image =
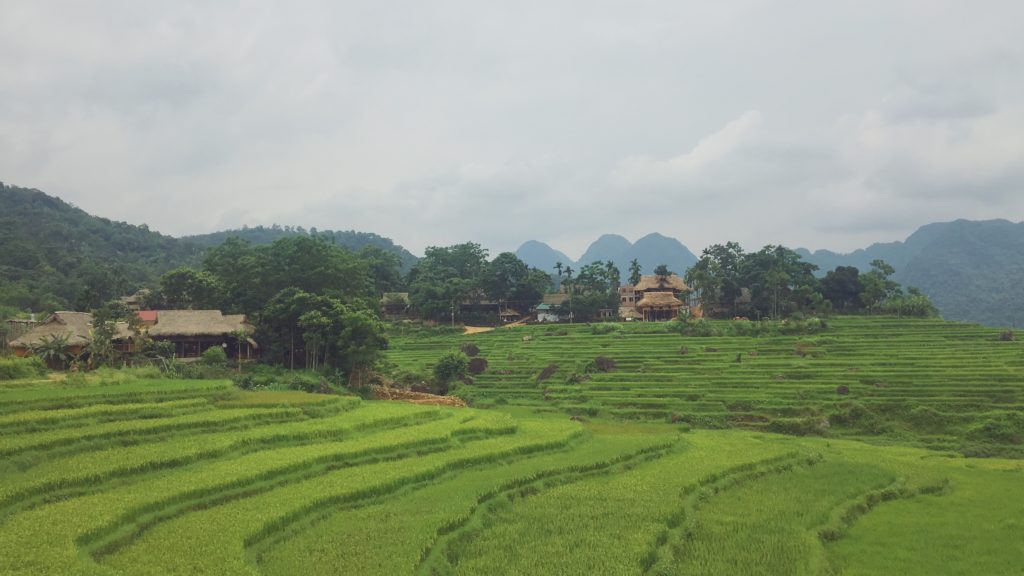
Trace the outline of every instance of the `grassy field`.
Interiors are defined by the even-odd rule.
[[[484,409],[436,407],[290,392],[245,392],[218,381],[139,380],[107,374],[83,380],[0,381],[0,574],[925,574],[1024,574],[1024,459],[964,457],[964,450],[1014,455],[1020,440],[998,425],[1019,415],[1022,351],[1019,342],[999,342],[992,330],[946,323],[842,319],[822,335],[760,338],[686,338],[647,326],[628,326],[609,334],[593,334],[591,327],[526,328],[465,336],[396,338],[389,359],[407,370],[424,371],[442,354],[471,341],[488,360],[487,370],[456,390]],[[779,424],[835,418],[851,402],[889,426],[878,431],[855,424],[770,431]],[[910,416],[919,405],[948,416],[923,428]],[[616,362],[610,371],[588,373],[585,366],[600,354]],[[552,362],[559,365],[544,382],[535,377]],[[991,421],[999,434],[977,435]],[[622,406],[631,395],[643,406]]]
[[[984,456],[995,455],[1021,457],[1024,434],[1024,347],[1020,341],[1000,341],[1001,330],[939,320],[851,317],[830,319],[828,330],[810,335],[687,337],[666,330],[666,323],[610,325],[583,325],[533,326],[458,337],[396,337],[388,358],[405,372],[425,374],[440,355],[470,342],[487,361],[487,371],[472,377],[472,385],[460,385],[456,393],[480,407],[518,407],[590,417],[681,422],[702,428],[741,428],[793,434],[865,438]],[[604,372],[595,365],[598,357],[612,360],[614,367]],[[728,321],[716,324],[728,329]]]

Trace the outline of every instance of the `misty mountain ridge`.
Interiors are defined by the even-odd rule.
[[[988,325],[1017,327],[1024,325],[1024,309],[1020,305],[1024,292],[1024,222],[1016,223],[1003,219],[975,221],[961,219],[950,222],[928,224],[920,228],[902,242],[877,243],[845,255],[821,249],[813,252],[804,249],[796,250],[805,260],[819,266],[818,274],[822,275],[838,266],[855,266],[863,272],[869,270],[871,260],[883,259],[895,268],[894,279],[906,287],[915,286],[929,296],[945,318],[983,323]]]
[[[557,262],[576,268],[597,261],[613,261],[624,277],[628,275],[630,263],[634,258],[639,262],[643,273],[650,274],[660,264],[666,264],[671,271],[680,274],[697,262],[697,257],[684,245],[678,240],[658,233],[651,233],[632,243],[623,236],[614,234],[604,234],[592,243],[578,260],[573,260],[561,252],[542,242],[531,240],[524,244],[514,253],[528,265],[547,271],[552,271]]]
[[[129,293],[141,286],[154,284],[162,273],[179,266],[200,266],[205,249],[222,243],[227,237],[238,236],[260,245],[283,237],[311,233],[328,236],[340,245],[355,250],[370,244],[398,254],[406,271],[417,258],[390,240],[374,233],[305,230],[297,227],[261,226],[181,238],[162,235],[143,225],[133,225],[95,216],[41,191],[0,184],[0,295],[6,305],[22,309],[83,308],[106,297]],[[916,286],[931,298],[945,318],[1014,327],[1024,326],[1024,307],[1019,306],[1024,294],[1024,224],[1005,220],[955,221],[925,225],[902,241],[879,243],[845,254],[824,250],[796,249],[805,260],[819,266],[819,276],[838,266],[853,266],[867,272],[873,259],[883,259],[896,269],[895,279],[905,287]],[[515,253],[529,265],[553,274],[556,261],[579,270],[580,264],[612,260],[627,277],[630,261],[636,257],[647,275],[659,264],[665,264],[674,272],[683,274],[698,258],[678,240],[654,232],[632,243],[620,235],[606,234],[593,241],[578,262],[541,241],[527,241]]]

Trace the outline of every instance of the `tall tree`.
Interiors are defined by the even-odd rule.
[[[466,243],[445,247],[428,247],[425,251],[425,255],[410,272],[409,279],[410,298],[413,308],[425,319],[441,320],[456,313],[460,302],[473,297],[480,285],[480,280],[487,267],[487,251],[478,244],[472,243]]]
[[[862,304],[860,297],[864,287],[861,281],[858,268],[851,266],[838,266],[833,270],[829,271],[821,282],[822,296],[831,302],[835,310],[845,313],[855,312],[861,308]]]
[[[642,275],[642,269],[638,259],[633,258],[630,263],[629,269],[630,271],[630,276],[629,278],[630,284],[635,285],[639,283]]]
[[[223,289],[218,279],[213,275],[204,271],[198,271],[188,268],[178,268],[163,275],[160,280],[159,303],[161,307],[171,309],[219,309],[223,301]]]

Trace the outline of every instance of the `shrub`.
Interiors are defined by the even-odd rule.
[[[461,352],[463,353],[468,357],[472,358],[477,356],[480,351],[479,347],[472,343],[464,343],[460,348]]]
[[[699,337],[705,337],[722,336],[723,332],[712,323],[704,319],[688,320],[676,320],[666,323],[666,330],[686,336]]]
[[[468,370],[470,374],[477,375],[482,373],[486,370],[488,366],[488,362],[485,358],[477,357],[470,360],[468,364]]]
[[[595,357],[594,363],[594,367],[597,371],[604,372],[608,372],[615,368],[616,364],[614,360],[603,356]]]
[[[225,350],[219,346],[213,346],[202,353],[201,359],[201,363],[208,366],[222,367],[227,365],[227,356]]]
[[[849,387],[846,385],[839,385],[836,389],[836,393],[839,395],[848,395],[849,393]]]
[[[598,323],[591,326],[591,333],[594,335],[602,335],[609,334],[620,331],[623,327],[619,324],[615,323]]]
[[[535,382],[540,383],[549,378],[558,370],[559,366],[552,363],[543,369],[538,375]]]
[[[1001,333],[999,337],[999,341],[1014,341],[1015,337],[1012,330],[1006,330]]]
[[[14,357],[10,358],[0,358],[0,380],[9,380],[25,378],[32,378],[42,376],[46,374],[47,368],[41,359],[37,357],[19,358]]]
[[[986,419],[970,428],[968,432],[968,437],[975,440],[1003,443],[1018,444],[1024,443],[1024,415],[1017,413],[1002,413]]]
[[[468,359],[465,354],[458,352],[451,352],[441,357],[435,365],[433,370],[436,381],[440,384],[447,384],[453,380],[465,377],[468,366]]]

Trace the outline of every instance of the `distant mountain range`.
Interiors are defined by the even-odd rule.
[[[839,266],[855,266],[863,272],[869,271],[871,261],[881,258],[896,269],[895,279],[905,287],[916,286],[930,297],[946,319],[970,321],[996,326],[1024,327],[1024,224],[1001,220],[973,221],[957,221],[924,225],[904,241],[880,243],[845,254],[824,250],[811,251],[801,248],[795,250],[806,260],[819,266],[819,276]],[[644,273],[651,273],[657,264],[667,264],[672,271],[683,274],[698,258],[678,240],[658,234],[651,234],[632,243],[620,235],[606,234],[594,241],[579,260],[575,261],[545,243],[533,240],[524,243],[516,253],[526,264],[551,272],[556,262],[575,267],[598,260],[615,262],[624,276],[628,273],[629,262],[635,257],[640,261]]]
[[[804,259],[819,266],[820,275],[838,266],[854,266],[863,271],[869,270],[871,260],[881,259],[892,265],[896,271],[894,278],[905,286],[916,286],[928,295],[946,319],[972,321],[997,326],[1024,327],[1024,224],[1001,220],[981,221],[962,220],[924,225],[902,242],[879,243],[848,254],[839,254],[826,250],[810,251],[803,249],[796,250]]]
[[[629,273],[630,262],[634,259],[639,261],[643,273],[650,274],[660,264],[666,264],[671,271],[680,274],[697,262],[697,257],[685,246],[679,240],[656,233],[652,233],[632,243],[621,235],[605,234],[593,242],[578,261],[571,259],[563,253],[542,242],[534,240],[526,242],[516,251],[516,255],[528,265],[551,273],[557,262],[576,268],[597,261],[613,261],[625,278]]]
[[[105,297],[129,293],[140,286],[153,284],[163,272],[178,266],[199,266],[205,250],[235,235],[261,245],[282,237],[306,234],[327,235],[340,245],[355,250],[370,244],[398,254],[406,271],[417,261],[414,255],[385,237],[366,232],[306,230],[300,227],[254,227],[176,239],[149,230],[145,225],[136,226],[91,215],[41,191],[0,184],[0,305],[25,310],[86,307]],[[797,250],[806,260],[819,266],[821,275],[841,264],[868,270],[872,259],[883,259],[896,268],[895,279],[905,286],[916,286],[929,296],[947,319],[981,322],[993,326],[1024,327],[1024,224],[1004,220],[958,221],[925,225],[902,242],[879,243],[845,255],[825,250]],[[623,236],[607,234],[597,239],[577,262],[541,241],[526,241],[515,253],[527,264],[553,274],[556,261],[574,268],[596,261],[613,261],[625,278],[631,260],[636,258],[647,275],[662,263],[681,275],[698,259],[681,241],[655,233],[631,243]]]

